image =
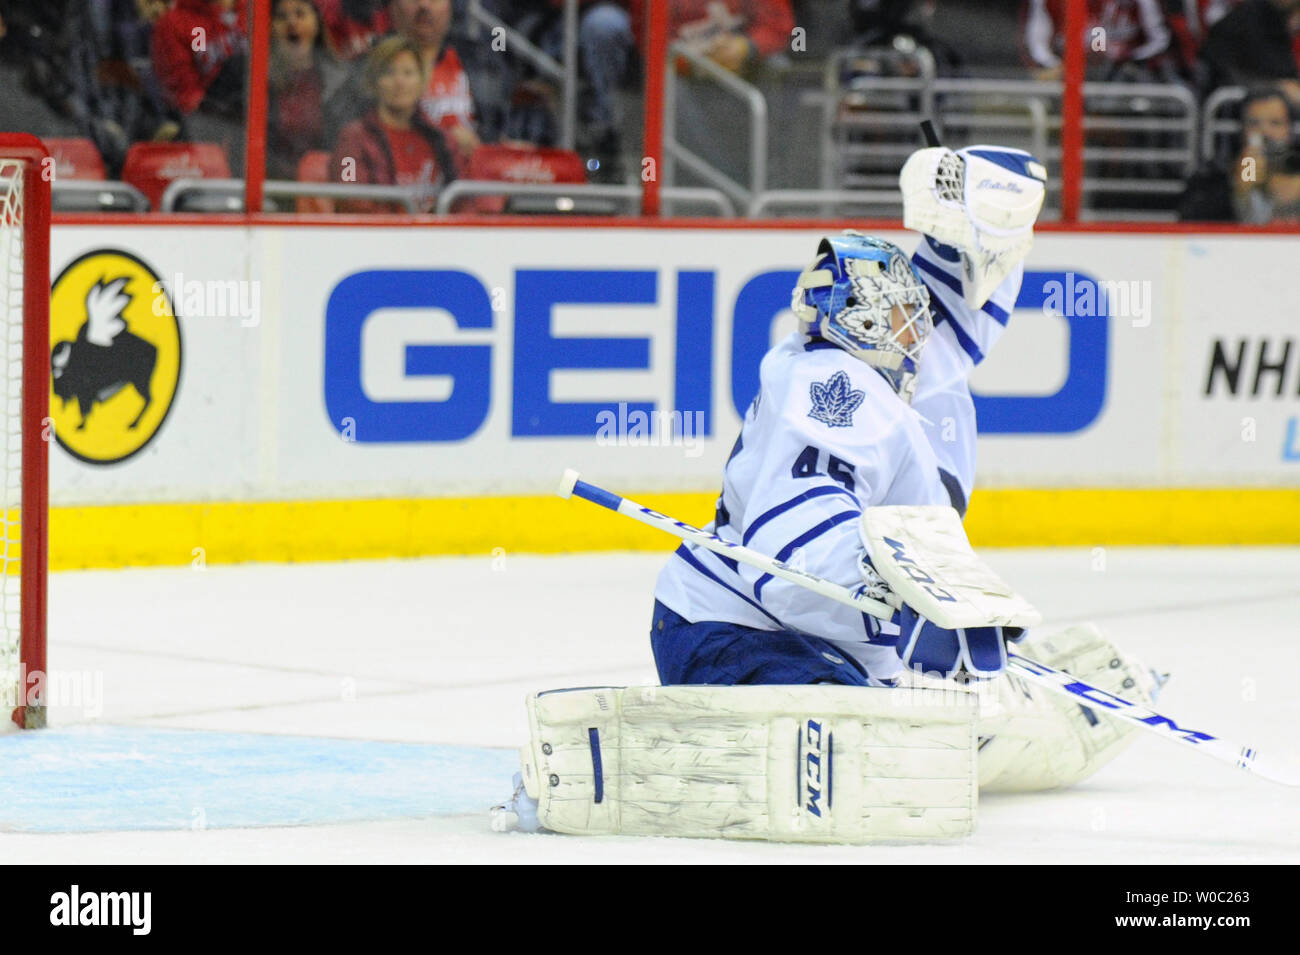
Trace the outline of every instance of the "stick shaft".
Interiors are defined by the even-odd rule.
[[[714,552],[802,586],[830,599],[839,601],[878,618],[889,620],[896,608],[861,593],[808,573],[786,563],[665,515],[632,501],[580,480],[575,480],[572,490],[574,495],[703,547]]]
[[[1082,705],[1267,779],[1289,786],[1300,786],[1300,772],[1286,765],[1259,762],[1258,751],[1205,733],[1181,727],[1171,718],[1091,686],[1066,673],[1008,651],[1008,669],[1024,679],[1071,698]],[[883,619],[889,619],[894,608],[854,590],[817,576],[663,514],[577,478],[576,472],[567,472],[560,496],[574,495],[655,528],[804,587],[816,593]]]

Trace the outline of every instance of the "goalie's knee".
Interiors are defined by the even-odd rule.
[[[981,791],[1030,791],[1064,787],[1084,780],[1113,759],[1135,738],[1136,729],[1101,712],[1007,674],[997,682],[996,699],[980,719],[979,775]],[[1026,656],[1073,675],[1084,682],[1136,703],[1151,704],[1156,684],[1153,674],[1133,657],[1117,649],[1094,624],[1082,624],[1050,637],[1028,637],[1017,650]]]
[[[973,830],[977,790],[975,774],[975,700],[969,692],[847,687],[679,686],[566,690],[536,694],[526,700],[532,740],[523,752],[524,782],[543,827],[559,832],[740,838],[837,843],[964,836]]]
[[[856,661],[823,638],[787,630],[761,630],[728,622],[710,621],[690,622],[656,600],[651,627],[651,643],[661,684],[668,685],[809,685],[823,683],[863,687],[870,685],[869,675]]]

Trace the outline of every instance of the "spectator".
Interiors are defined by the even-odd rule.
[[[132,138],[159,141],[175,139],[180,132],[176,110],[169,103],[155,71],[151,57],[151,38],[156,24],[168,9],[167,0],[113,0],[113,16],[124,85],[136,91],[134,114],[125,125]]]
[[[336,105],[348,80],[347,71],[335,62],[326,45],[322,17],[313,0],[276,0],[273,7],[273,24],[269,76],[269,110],[267,151],[268,177],[275,179],[295,179],[301,157],[309,151],[325,149],[333,143],[339,124]]]
[[[455,148],[458,161],[463,167],[480,140],[475,129],[475,105],[468,76],[457,50],[448,42],[453,13],[451,0],[390,0],[388,10],[395,34],[411,41],[419,51],[426,84],[419,104],[425,120],[444,131]]]
[[[849,7],[856,43],[863,48],[889,47],[898,50],[914,50],[918,47],[929,52],[936,62],[940,75],[950,75],[956,72],[963,62],[961,53],[937,36],[929,27],[936,11],[931,3],[918,10],[916,0],[850,0]]]
[[[378,42],[365,61],[363,83],[366,92],[376,100],[374,109],[361,119],[350,124],[341,132],[331,160],[331,171],[336,181],[391,185],[421,185],[433,190],[455,178],[455,162],[441,131],[424,117],[420,101],[429,84],[421,48],[410,39],[395,35]],[[339,206],[346,212],[402,211],[390,204],[354,200]],[[433,198],[426,201],[426,210],[432,206]]]
[[[1211,27],[1201,52],[1208,69],[1211,88],[1223,85],[1248,85],[1273,81],[1289,81],[1288,95],[1295,99],[1296,80],[1300,78],[1291,45],[1289,19],[1300,7],[1300,0],[1244,0]]]
[[[786,53],[790,47],[794,25],[793,14],[789,0],[669,0],[669,41],[682,42],[730,72],[740,74],[750,73],[760,62]],[[640,30],[644,20],[644,0],[631,0],[630,7],[633,25]]]
[[[324,23],[328,41],[336,56],[342,60],[353,60],[365,55],[375,42],[389,32],[391,26],[384,0],[319,0],[318,6]]]
[[[613,0],[580,0],[577,42],[580,85],[574,148],[588,156],[587,167],[597,181],[620,181],[620,129],[621,121],[617,91],[633,72],[636,44],[631,19],[624,3]],[[524,66],[514,86],[514,106],[506,126],[510,137],[541,145],[555,145],[558,139],[557,108],[560,94],[553,81]],[[530,0],[496,0],[493,10],[554,60],[563,61],[564,49],[563,0],[552,0],[545,6]]]
[[[200,107],[227,112],[238,112],[243,106],[243,72],[246,53],[246,32],[242,7],[231,0],[176,0],[175,4],[155,23],[152,39],[153,56],[157,70],[168,96],[183,114],[189,115]]]
[[[29,129],[43,136],[73,136],[91,139],[111,175],[118,172],[132,140],[174,137],[179,127],[168,121],[167,108],[147,66],[141,71],[129,58],[129,47],[124,41],[124,28],[141,24],[151,29],[144,17],[152,14],[152,4],[138,0],[63,0],[44,4],[3,4],[0,35],[13,29],[4,53],[16,53],[24,79],[20,85],[12,75],[0,75],[0,127]]]
[[[1174,37],[1174,45],[1182,62],[1189,65],[1194,64],[1199,60],[1201,46],[1205,41],[1211,27],[1226,15],[1239,0],[1166,0],[1166,13],[1169,26]]]
[[[235,0],[178,0],[155,24],[151,42],[152,55],[157,75],[169,100],[182,114],[185,137],[193,141],[209,141],[222,143],[238,175],[241,170],[247,37],[243,3]]]
[[[1242,151],[1230,178],[1237,222],[1253,224],[1276,222],[1300,222],[1300,157],[1297,153],[1294,129],[1297,111],[1288,98],[1277,88],[1263,88],[1249,94],[1242,104]]]
[[[1089,54],[1089,72],[1101,80],[1167,81],[1174,77],[1173,64],[1169,56],[1170,34],[1159,0],[1087,0],[1087,20],[1085,40]],[[1024,50],[1037,80],[1060,80],[1064,47],[1063,33],[1067,0],[1028,0],[1024,8],[1022,39]]]

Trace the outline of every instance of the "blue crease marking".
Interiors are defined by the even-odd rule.
[[[122,830],[180,830],[312,825],[482,813],[509,795],[511,775],[518,770],[518,754],[512,750],[449,745],[101,725],[93,725],[0,735],[0,832],[80,832]]]

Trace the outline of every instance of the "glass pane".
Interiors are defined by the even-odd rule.
[[[525,192],[535,185],[638,182],[641,112],[640,74],[631,17],[622,3],[601,2],[582,4],[568,46],[561,5],[507,0],[275,0],[273,14],[268,131],[268,173],[271,179],[321,183],[328,195],[275,199],[278,207],[320,212],[434,212],[444,189],[456,179],[505,183]],[[554,195],[495,195],[469,190],[443,200],[450,212],[479,213],[582,211],[632,211],[634,203],[603,201],[598,208],[584,210],[582,198],[558,203]],[[572,96],[566,98],[566,51],[577,67]],[[367,186],[349,196],[340,186]]]
[[[242,3],[179,0],[170,6],[162,0],[76,0],[64,3],[7,4],[2,8],[4,31],[0,46],[0,128],[36,133],[45,139],[56,159],[55,209],[89,211],[129,209],[144,205],[160,209],[167,184],[176,178],[228,178],[242,173],[244,90],[247,58],[245,19]],[[76,190],[77,183],[107,182],[112,185]]]

